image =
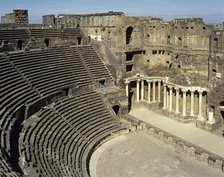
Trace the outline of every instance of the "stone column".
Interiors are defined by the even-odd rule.
[[[125,81],[126,87],[125,91],[126,89],[126,95],[128,98],[129,94],[129,85],[130,81]]]
[[[176,112],[174,113],[179,114],[179,88],[176,88]]]
[[[163,99],[163,109],[166,109],[166,104],[167,106],[166,101],[166,95],[167,89],[165,84],[162,86],[164,86],[164,90]]]
[[[148,103],[152,102],[151,101],[151,83],[152,82],[148,81]]]
[[[202,95],[203,91],[199,91],[199,115],[197,116],[202,117]]]
[[[161,100],[161,81],[158,81],[158,102],[162,101]]]
[[[183,95],[183,110],[182,115],[185,116],[186,116],[186,91],[184,90],[182,91]]]
[[[167,101],[166,99],[167,103],[166,101],[167,107],[168,110],[169,108],[169,100],[170,96],[169,98],[169,92],[167,90],[167,97],[166,95]]]
[[[144,79],[142,79],[141,82],[141,100],[144,100]]]
[[[155,91],[156,93],[156,81],[153,81],[153,102],[157,101],[155,99],[156,95]]]
[[[139,101],[139,87],[140,79],[137,79],[137,86],[136,97],[136,101]]]
[[[170,95],[169,106],[169,110],[172,111],[172,102],[173,88],[171,87],[169,87]]]
[[[191,91],[191,107],[190,116],[194,116],[194,91]]]

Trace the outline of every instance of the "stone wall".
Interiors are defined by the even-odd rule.
[[[125,16],[124,14],[115,12],[113,13],[78,15],[65,15],[58,19],[58,23],[64,27],[77,26],[81,27],[87,36],[92,40],[93,40],[105,43],[110,50],[118,60],[121,60],[123,73],[122,77],[125,77],[126,69],[126,65],[133,65],[132,69],[128,70],[128,74],[133,73],[140,70],[152,76],[156,74],[158,76],[168,76],[173,77],[174,81],[186,85],[200,85],[205,86],[208,78],[208,60],[210,53],[210,40],[212,31],[211,26],[206,25],[201,18],[175,19],[170,22],[166,22],[161,19],[150,17],[137,17]],[[134,56],[132,63],[126,63],[126,52],[139,51],[144,51],[142,57]]]
[[[24,9],[15,9],[14,8],[13,13],[6,14],[6,15],[1,17],[1,23],[6,24],[13,24],[24,25],[28,25],[29,23],[28,14],[28,10]]]

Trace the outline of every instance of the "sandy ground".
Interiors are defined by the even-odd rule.
[[[97,177],[224,177],[224,173],[220,169],[216,169],[207,165],[205,162],[202,162],[188,156],[184,153],[178,151],[171,145],[166,144],[160,140],[157,139],[149,135],[143,131],[144,132],[137,132],[125,135],[116,138],[105,143],[100,147],[97,150],[93,155],[91,161],[91,177],[95,177],[97,174]]]

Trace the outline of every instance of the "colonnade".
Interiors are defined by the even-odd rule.
[[[187,114],[186,111],[187,101],[186,99],[187,93],[190,93],[190,111],[189,115],[192,116],[196,116],[195,113],[194,107],[195,103],[195,97],[197,92],[198,94],[198,117],[203,118],[202,114],[203,96],[203,92],[207,91],[206,90],[205,88],[197,87],[178,87],[174,85],[172,85],[164,84],[163,106],[163,109],[179,114],[180,112],[180,96],[182,96],[182,110],[181,114],[184,116],[188,115]],[[174,92],[176,93],[175,95],[176,99],[175,100],[175,111],[173,108],[173,102]]]
[[[137,102],[142,101],[144,100],[148,102],[148,103],[161,102],[161,84],[162,80],[153,80],[141,78],[136,80],[136,100]],[[129,96],[129,87],[130,81],[125,81],[126,87],[126,96]],[[148,92],[146,98],[145,89],[145,81],[147,82]],[[157,90],[157,100],[156,97],[156,88]],[[156,86],[156,82],[157,84],[157,89]],[[152,92],[151,90],[152,88]]]
[[[206,92],[206,88],[199,87],[191,87],[178,85],[168,82],[167,78],[151,77],[136,76],[136,77],[125,79],[126,91],[126,96],[129,96],[129,85],[132,81],[136,82],[136,102],[145,101],[149,103],[163,102],[163,110],[164,110],[175,113],[176,114],[180,114],[183,116],[197,116],[202,120],[204,119],[202,114],[203,110],[203,92]],[[190,112],[189,109],[187,111],[187,96],[190,92]],[[195,110],[196,100],[197,102],[198,100],[197,107],[197,111]],[[145,93],[145,87],[149,88],[147,93]],[[161,96],[163,92],[163,100],[161,100]],[[198,97],[197,101],[194,97],[198,96]]]

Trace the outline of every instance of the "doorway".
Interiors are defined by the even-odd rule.
[[[119,114],[120,106],[118,105],[114,105],[112,108],[114,112],[118,117]]]
[[[50,39],[49,38],[45,38],[44,41],[46,47],[49,47],[50,41]]]
[[[23,42],[25,41],[21,40],[18,40],[17,43],[17,49],[22,50],[23,48]]]

